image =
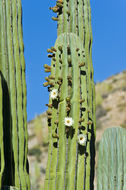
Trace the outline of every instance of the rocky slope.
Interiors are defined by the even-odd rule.
[[[100,83],[96,83],[96,115],[97,121],[96,142],[96,149],[98,149],[99,142],[103,133],[105,129],[114,126],[121,126],[125,128],[126,128],[126,71],[124,71],[120,73],[115,75]],[[44,185],[44,178],[45,174],[46,166],[48,151],[48,130],[46,118],[46,113],[43,113],[28,123],[29,143],[28,147],[29,149],[29,159],[30,169],[31,187],[32,185],[31,190],[42,190]],[[96,169],[97,167],[97,153],[96,151]]]

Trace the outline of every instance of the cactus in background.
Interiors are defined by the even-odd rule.
[[[11,185],[23,190],[29,190],[30,188],[28,165],[27,156],[27,146],[28,142],[27,127],[26,101],[26,92],[25,71],[24,50],[22,34],[22,19],[21,0],[1,0],[0,3],[0,70],[2,78],[2,92],[0,89],[0,98],[3,92],[3,98],[2,102],[3,108],[2,114],[0,110],[0,116],[1,120],[0,121],[4,125],[1,125],[0,142],[2,142],[0,149],[0,155],[1,157],[0,162],[1,167],[0,170],[0,186],[11,186]]]
[[[50,91],[50,96],[47,113],[48,115],[49,137],[49,147],[45,183],[45,189],[79,189],[77,190],[86,189],[93,189],[94,169],[95,145],[94,147],[95,135],[95,106],[94,93],[93,70],[91,56],[92,34],[91,28],[90,9],[89,1],[73,0],[66,1],[58,0],[55,7],[51,7],[50,9],[57,13],[57,17],[53,17],[52,19],[58,22],[58,37],[55,46],[47,50],[49,54],[48,57],[52,58],[51,66],[44,64],[45,72],[51,72],[50,76],[46,78],[47,82],[44,83],[44,86],[48,86],[48,90]]]
[[[102,139],[99,146],[98,168],[97,171],[97,189],[99,190],[103,189],[112,190],[117,190],[115,189],[121,190],[125,190],[126,188],[126,144],[126,130],[118,127],[119,128],[113,128],[107,129],[103,135]]]

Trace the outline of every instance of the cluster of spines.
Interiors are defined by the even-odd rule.
[[[10,101],[10,112],[11,117],[6,119],[10,120],[12,132],[12,161],[14,165],[14,170],[11,175],[13,179],[11,182],[12,185],[25,189],[30,189],[30,185],[28,173],[27,152],[28,137],[27,132],[27,125],[26,102],[26,92],[25,71],[25,67],[24,56],[23,52],[24,50],[22,34],[22,21],[21,1],[11,0],[2,0],[0,3],[0,22],[1,26],[0,31],[0,37],[1,41],[0,46],[0,55],[1,63],[0,68],[4,78],[7,83],[9,93]],[[8,180],[6,185],[10,185]]]
[[[78,145],[77,138],[79,134],[84,134],[84,135],[88,141],[90,136],[90,132],[88,130],[88,126],[92,124],[92,121],[90,121],[88,115],[90,112],[88,107],[87,80],[87,70],[85,64],[85,53],[82,45],[79,38],[74,34],[63,34],[58,37],[55,46],[55,52],[52,51],[52,48],[47,50],[50,53],[52,53],[53,57],[52,61],[51,66],[44,65],[45,69],[50,67],[51,74],[48,79],[53,75],[53,86],[48,83],[50,91],[54,89],[58,89],[58,97],[54,100],[50,98],[48,106],[49,107],[47,112],[48,116],[49,128],[49,154],[47,167],[46,174],[45,189],[52,188],[56,188],[56,189],[65,187],[65,188],[69,187],[71,189],[77,186],[78,189],[86,186],[84,179],[85,179],[86,175],[90,182],[90,176],[87,175],[86,166],[86,164],[84,165],[84,161],[86,163],[89,156],[89,153],[87,153],[87,148],[82,148],[84,146]],[[73,127],[65,127],[64,121],[65,117],[70,117],[74,119]],[[85,147],[90,147],[89,142],[85,142]],[[69,170],[72,170],[72,175],[69,174]]]

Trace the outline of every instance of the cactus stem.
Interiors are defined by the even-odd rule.
[[[59,18],[57,17],[52,17],[52,20],[57,21],[59,21]]]
[[[47,107],[52,108],[52,104],[46,104]]]
[[[84,61],[83,63],[81,63],[80,62],[79,67],[85,66],[85,65]]]

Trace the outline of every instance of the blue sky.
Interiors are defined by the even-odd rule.
[[[26,70],[27,94],[27,106],[28,120],[32,119],[38,114],[42,113],[47,109],[45,104],[48,103],[49,95],[46,88],[43,87],[43,82],[45,82],[45,78],[48,74],[44,73],[43,64],[50,64],[50,60],[47,56],[47,52],[46,51],[49,47],[53,46],[57,37],[56,27],[56,22],[52,21],[51,17],[55,14],[48,9],[55,4],[55,0],[45,0],[47,1],[40,0],[36,1],[30,0],[22,0],[23,14],[23,36],[25,49],[24,56],[25,54]],[[93,41],[93,45],[92,54],[94,70],[94,78],[95,82],[102,81],[108,77],[121,71],[126,69],[126,12],[126,0],[103,0],[105,1],[97,0],[91,0],[92,19]]]

